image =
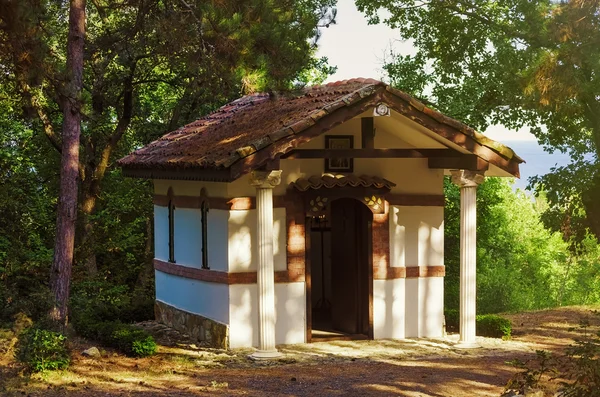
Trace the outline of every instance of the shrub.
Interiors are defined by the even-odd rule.
[[[476,332],[478,336],[482,336],[508,339],[511,337],[512,329],[511,321],[498,315],[488,314],[476,316]],[[459,332],[459,310],[450,309],[445,311],[445,316],[446,330],[449,332]]]
[[[70,362],[69,354],[66,345],[66,337],[61,334],[47,330],[38,328],[29,328],[20,334],[16,354],[16,358],[27,367],[27,369],[33,372],[41,372],[39,371],[62,369],[67,368]]]
[[[145,331],[128,324],[124,324],[118,321],[113,321],[95,322],[87,316],[84,321],[80,321],[79,328],[75,328],[82,336],[99,341],[106,346],[115,348],[127,355],[138,357],[144,357],[152,355],[156,352],[157,346],[152,336]]]
[[[445,323],[447,332],[458,332],[459,330],[459,311],[455,309],[450,309],[445,311]]]
[[[498,315],[488,314],[484,315],[476,315],[476,327],[477,335],[491,337],[507,339],[511,338],[512,326],[511,321]]]

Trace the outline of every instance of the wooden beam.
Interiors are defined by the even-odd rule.
[[[489,166],[488,162],[475,155],[467,154],[457,157],[445,157],[429,158],[428,161],[429,168],[436,169],[462,169],[474,171],[487,171]]]
[[[370,149],[374,149],[374,138],[375,134],[374,125],[374,117],[362,117],[361,120],[361,128],[362,148]]]
[[[307,159],[330,158],[407,158],[456,157],[461,154],[451,149],[294,149],[280,157],[283,159]]]

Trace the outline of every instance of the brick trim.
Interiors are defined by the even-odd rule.
[[[257,284],[257,272],[234,272],[230,273],[206,269],[193,268],[173,263],[163,261],[158,259],[154,259],[154,269],[169,274],[185,278],[214,283],[231,285],[238,284]],[[281,283],[300,282],[304,281],[304,272],[286,271],[277,271],[274,273],[275,283]]]
[[[393,194],[392,193],[384,195],[390,205],[411,206],[445,206],[445,195],[421,194],[417,194],[413,195],[409,194]]]
[[[445,276],[445,266],[411,266],[407,267],[396,267],[374,268],[373,280],[385,280],[405,278],[420,278],[441,277]]]
[[[210,209],[233,210],[248,210],[256,208],[255,197],[236,197],[232,198],[210,197],[203,197],[199,196],[172,196],[173,202],[177,208],[181,208],[200,209],[202,201],[208,201]],[[163,195],[155,194],[153,198],[153,204],[166,207],[170,199],[168,195]],[[285,207],[285,196],[273,196],[273,202],[274,208],[281,208]]]

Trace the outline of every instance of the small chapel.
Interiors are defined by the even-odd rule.
[[[486,176],[518,177],[521,160],[511,149],[480,134],[468,126],[429,107],[405,93],[377,80],[356,78],[280,94],[255,94],[244,96],[118,160],[125,176],[151,179],[154,185],[154,263],[156,279],[156,320],[187,333],[212,346],[224,348],[255,347],[254,358],[278,357],[277,345],[336,339],[361,339],[441,337],[444,332],[444,176],[448,176],[461,188],[460,251],[460,337],[457,347],[475,347],[476,241],[476,189]]]

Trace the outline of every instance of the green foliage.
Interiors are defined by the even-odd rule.
[[[153,338],[146,332],[123,322],[129,322],[145,320],[153,316],[153,301],[147,297],[139,299],[133,298],[129,292],[127,286],[113,284],[105,280],[91,280],[75,284],[70,304],[71,310],[71,321],[76,331],[82,336],[99,341],[106,346],[113,347],[130,356],[142,357],[151,355],[156,352],[156,344]]]
[[[385,16],[382,22],[397,29],[401,39],[410,41],[416,48],[415,54],[393,54],[385,67],[392,85],[421,98],[441,111],[482,130],[493,124],[501,124],[514,129],[527,126],[548,151],[569,152],[573,162],[533,181],[537,188],[546,191],[550,207],[555,214],[560,213],[560,225],[567,223],[574,233],[580,235],[589,227],[596,236],[600,237],[600,103],[597,99],[600,93],[600,3],[596,1],[574,0],[556,1],[550,0],[436,1],[424,2],[412,0],[357,0],[356,4],[374,24]],[[584,210],[583,219],[574,213]]]
[[[25,365],[27,369],[33,372],[39,372],[49,370],[66,369],[70,362],[69,353],[66,346],[66,337],[61,334],[47,330],[38,328],[30,328],[20,333],[16,353],[16,358]]]
[[[512,329],[512,323],[507,319],[499,315],[486,314],[484,315],[476,315],[476,335],[497,338],[508,339],[511,337]],[[446,331],[450,332],[459,332],[459,311],[454,309],[445,310]]]
[[[153,337],[145,331],[128,324],[124,324],[119,321],[94,321],[94,318],[87,317],[78,322],[76,329],[79,334],[83,336],[100,342],[107,347],[113,347],[130,356],[139,357],[149,356],[155,354],[157,347]]]
[[[476,315],[476,327],[477,335],[505,339],[510,339],[512,331],[512,323],[507,319],[498,315],[488,314],[484,315]]]
[[[500,178],[488,178],[478,187],[477,208],[477,264],[477,307],[479,313],[494,313],[534,309],[555,306],[562,303],[561,294],[566,278],[573,278],[573,271],[566,276],[564,266],[571,254],[566,243],[562,240],[561,235],[546,229],[540,219],[540,206],[521,192],[514,192],[507,180]],[[460,193],[458,187],[446,179],[445,186],[446,199],[445,218],[445,256],[446,272],[445,304],[448,309],[457,309],[459,304]],[[577,286],[573,284],[573,290],[577,290]]]
[[[132,294],[126,285],[116,284],[100,279],[74,283],[70,305],[71,309],[71,316],[73,324],[78,331],[88,325],[86,324],[108,321],[135,322],[147,320],[153,317],[154,300],[152,294],[147,294],[140,296]]]

